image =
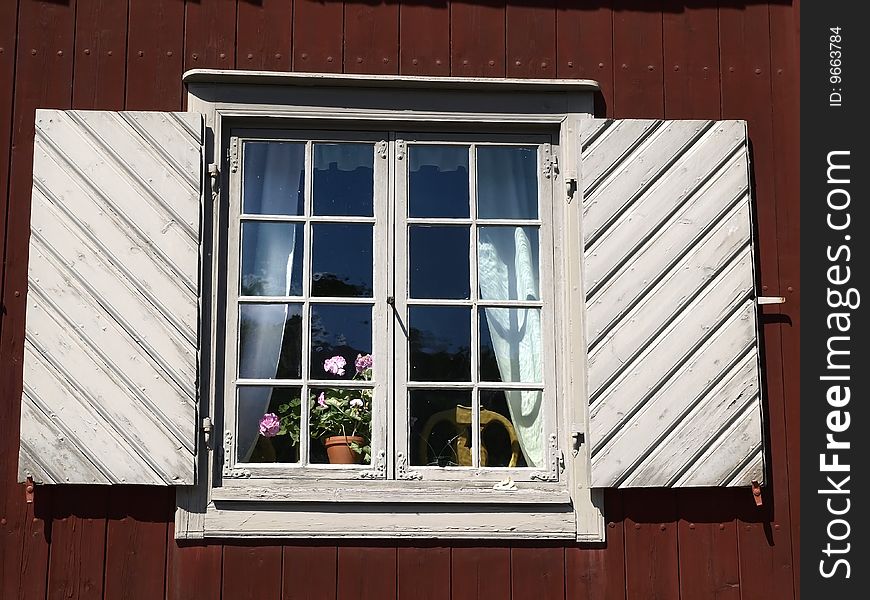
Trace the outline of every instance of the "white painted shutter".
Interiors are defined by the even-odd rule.
[[[199,275],[200,214],[203,128],[201,114],[182,113],[37,110],[36,117],[19,475],[44,483],[112,483],[174,485],[194,483]]]
[[[582,121],[581,185],[583,192],[584,281],[593,487],[629,487],[742,486],[763,478],[762,420],[754,280],[748,146],[744,121],[590,120]]]

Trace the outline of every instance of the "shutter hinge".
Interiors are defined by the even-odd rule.
[[[218,198],[220,183],[220,174],[219,170],[218,165],[214,164],[209,164],[208,171],[210,178],[212,198],[214,202]]]
[[[375,147],[377,155],[382,159],[386,159],[388,150],[388,141],[381,140],[376,143]]]
[[[570,203],[574,196],[576,192],[578,187],[578,183],[576,178],[570,178],[565,180],[566,189],[567,203]]]
[[[211,446],[213,426],[211,419],[208,417],[204,417],[202,420],[202,429],[206,446],[210,448]]]
[[[403,140],[396,140],[396,156],[397,160],[402,160],[405,158],[406,150],[406,142]]]
[[[230,141],[228,152],[228,158],[230,165],[230,170],[234,173],[238,171],[239,163],[239,139],[236,137],[232,137]]]
[[[571,434],[572,442],[572,456],[574,457],[578,456],[580,448],[585,440],[585,434],[582,432],[576,431]]]

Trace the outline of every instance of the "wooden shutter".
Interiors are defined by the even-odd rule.
[[[201,115],[183,113],[38,110],[36,116],[19,474],[44,483],[112,483],[174,485],[194,483],[199,275],[200,215],[203,128]]]
[[[581,124],[582,221],[591,455],[593,487],[694,486],[741,486],[763,478],[762,420],[754,280],[748,144],[744,121],[590,120]]]

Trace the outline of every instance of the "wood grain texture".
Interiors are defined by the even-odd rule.
[[[543,547],[533,544],[526,545],[516,545],[511,548],[511,599],[516,600],[557,600],[565,597],[565,547]]]
[[[642,2],[613,0],[613,37],[614,71],[613,116],[617,118],[655,118],[664,116],[662,51],[663,47],[662,32],[662,13],[655,10],[659,2]]]
[[[59,488],[53,492],[51,556],[48,574],[47,597],[61,599],[73,598],[82,599],[103,599],[103,565],[106,549],[106,535],[109,488],[85,486],[77,489]]]
[[[446,76],[450,75],[450,12],[442,7],[428,5],[421,3],[411,2],[401,4],[399,29],[400,39],[399,49],[400,55],[400,74],[411,75]]]
[[[185,46],[184,62],[185,70],[197,68],[231,69],[235,67],[236,50],[236,10],[237,0],[197,0],[186,4],[184,48]]]
[[[222,577],[222,562],[223,546],[218,543],[199,543],[195,544],[174,541],[171,523],[168,533],[166,600],[187,600],[193,598],[219,598],[221,593]]]
[[[521,4],[509,4],[506,8],[506,46],[507,76],[512,77],[551,78],[556,77],[556,15],[554,0],[550,0],[527,5]]]
[[[268,600],[281,598],[282,566],[282,547],[277,545],[245,545],[229,544],[224,546],[223,561],[222,598],[238,600]]]
[[[347,2],[345,6],[344,17],[344,73],[395,74],[399,72],[399,4],[391,2],[373,5],[365,3]]]
[[[177,0],[129,0],[128,21],[129,27],[127,45],[127,84],[125,109],[130,110],[180,110],[183,106],[181,77],[184,69],[184,39],[185,23],[184,4]]]
[[[292,44],[293,4],[292,0],[262,0],[258,2],[239,0],[238,5],[236,55],[236,67],[240,69],[250,69],[276,71],[289,71],[292,59]]]
[[[397,590],[397,547],[363,546],[339,546],[337,560],[338,570],[336,596],[338,600],[378,600],[395,597]]]
[[[587,5],[570,0],[557,0],[557,76],[561,78],[588,78],[599,82],[601,92],[596,98],[595,116],[613,116],[613,92],[614,76],[613,53],[613,13],[607,1]]]
[[[127,25],[127,2],[114,0],[77,0],[75,46],[75,66],[73,84],[73,107],[80,108],[119,110],[123,109],[125,97]]]
[[[675,495],[673,490],[644,489],[640,490],[625,490],[623,497],[626,516],[624,523],[626,598],[642,598],[652,600],[667,600],[679,597],[678,542]]]
[[[402,600],[447,600],[451,597],[450,593],[451,571],[451,549],[447,546],[427,546],[407,546],[399,547],[397,551],[397,599]]]
[[[474,547],[462,545],[453,547],[451,554],[451,580],[452,600],[472,600],[482,598],[510,598],[511,590],[511,548],[501,547]]]
[[[566,598],[590,600],[617,600],[626,598],[624,521],[625,516],[622,490],[606,490],[604,500],[606,531],[606,540],[603,544],[583,545],[566,549]]]
[[[506,9],[503,2],[494,2],[490,4],[456,1],[451,4],[450,18],[451,52],[451,66],[450,75],[455,76],[477,76],[506,77],[505,52],[506,33],[504,23]]]
[[[663,14],[663,36],[664,108],[666,117],[681,118],[718,119],[720,115],[720,86],[718,34],[718,12],[715,6],[693,7],[674,0],[665,0]]]
[[[317,0],[294,0],[293,47],[293,70],[312,72],[342,72],[343,64],[343,29],[344,19],[342,2],[321,2]]]
[[[283,550],[283,600],[335,600],[337,591],[337,550],[336,546],[320,545],[284,545]]]

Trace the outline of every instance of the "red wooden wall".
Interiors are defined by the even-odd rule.
[[[799,388],[799,246],[798,8],[787,2],[677,1],[441,0],[1,0],[0,9],[0,242],[4,259],[0,271],[0,598],[150,598],[473,599],[784,599],[798,596],[799,518]],[[179,110],[184,106],[181,72],[200,67],[442,75],[591,78],[602,84],[602,112],[614,117],[737,118],[749,120],[758,211],[761,286],[764,294],[787,296],[787,305],[764,318],[771,475],[762,508],[756,508],[748,491],[632,491],[607,494],[608,544],[598,547],[535,543],[481,545],[473,543],[329,543],[286,540],[248,545],[234,543],[178,546],[174,540],[172,491],[154,488],[38,488],[36,504],[27,504],[16,476],[34,108],[38,107]]]

